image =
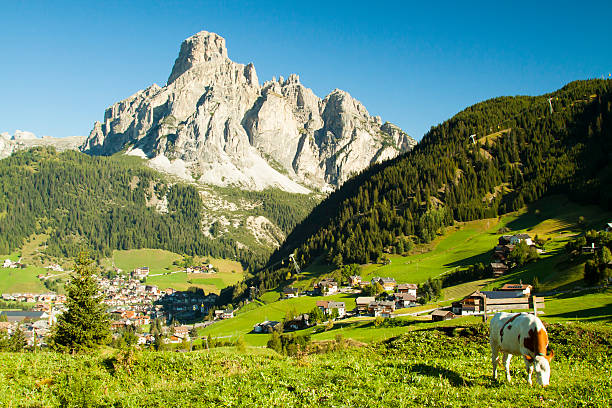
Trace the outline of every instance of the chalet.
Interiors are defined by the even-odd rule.
[[[405,283],[397,285],[397,292],[400,293],[405,293],[413,295],[416,299],[417,294],[418,286],[417,284]]]
[[[314,285],[314,292],[321,295],[329,295],[334,294],[338,292],[338,286],[337,282],[332,279],[327,278],[319,282]]]
[[[361,276],[357,275],[352,275],[354,276],[350,276],[348,282],[349,280],[349,286],[353,287],[360,286],[362,281],[362,280]]]
[[[234,316],[234,311],[229,309],[224,309],[226,310],[215,310],[214,313],[214,318],[217,319],[224,319],[233,318]]]
[[[477,291],[458,302],[454,302],[452,305],[452,312],[456,315],[465,315],[478,314],[482,313],[488,300],[513,299],[518,299],[527,297],[524,291],[531,291],[531,285],[505,285],[506,289],[498,291]],[[516,286],[516,289],[511,286]]]
[[[453,312],[449,310],[438,309],[431,313],[432,319],[432,321],[441,321],[453,319],[455,316]]]
[[[502,286],[499,290],[502,291],[510,291],[515,292],[519,291],[525,296],[529,296],[533,287],[531,285],[519,283],[520,284],[506,284]]]
[[[412,307],[417,305],[417,300],[416,296],[411,293],[396,293],[392,295],[395,302],[397,308],[405,308]]]
[[[149,274],[149,267],[147,266],[142,266],[144,267],[140,267],[133,270],[132,275],[135,279],[141,279],[146,278]]]
[[[356,300],[356,312],[359,314],[363,314],[367,312],[370,304],[371,303],[375,301],[375,297],[357,297]]]
[[[298,289],[293,287],[288,286],[283,289],[283,297],[286,298],[294,298],[299,296],[299,291]]]
[[[299,330],[307,328],[313,326],[310,322],[310,318],[309,314],[302,314],[295,317],[290,321],[286,323],[286,328],[290,330]]]
[[[339,317],[343,317],[346,315],[346,311],[345,302],[327,301],[317,301],[315,305],[325,313],[325,314],[330,315],[333,313],[333,309],[336,309]]]
[[[378,283],[382,286],[385,291],[393,291],[397,285],[397,281],[393,278],[387,277],[375,277],[371,279],[371,284],[374,285]]]
[[[390,317],[395,310],[395,302],[391,301],[373,301],[368,306],[368,311],[372,316],[377,317]]]
[[[190,330],[188,326],[182,325],[180,326],[175,326],[174,329],[174,335],[181,336],[188,336]]]
[[[490,263],[490,267],[493,273],[493,276],[496,277],[502,276],[502,275],[509,270],[508,266],[502,263],[496,262]]]
[[[483,309],[484,301],[482,297],[478,296],[470,296],[465,298],[460,301],[452,303],[452,310],[453,314],[458,315],[469,315],[476,314],[480,313]]]
[[[274,331],[276,329],[280,327],[281,323],[277,321],[270,321],[266,320],[266,321],[254,325],[253,330],[254,333],[270,333]]]
[[[606,232],[612,232],[612,222],[608,223],[607,222],[605,229]]]
[[[503,246],[509,244],[510,244],[511,240],[513,236],[511,235],[502,235],[498,240],[499,245]]]
[[[515,235],[511,237],[510,242],[511,244],[516,245],[521,242],[525,242],[528,246],[533,246],[534,244],[529,234],[524,233],[520,233]]]

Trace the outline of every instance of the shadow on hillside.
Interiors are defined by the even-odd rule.
[[[432,377],[437,378],[443,378],[447,379],[452,386],[456,387],[473,386],[472,382],[463,378],[457,373],[451,370],[444,368],[433,366],[425,364],[416,364],[410,367],[410,370],[418,374]]]
[[[486,265],[491,261],[493,250],[494,245],[492,245],[491,250],[452,262],[443,265],[448,268],[465,267],[476,264],[480,262]]]
[[[612,303],[608,303],[606,306],[602,306],[568,312],[555,314],[546,315],[547,318],[561,318],[570,319],[574,318],[583,321],[595,322],[600,321],[609,321],[612,314]]]

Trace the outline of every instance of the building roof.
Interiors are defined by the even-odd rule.
[[[449,310],[437,309],[430,314],[433,316],[446,316],[449,314],[453,315],[452,311]]]
[[[401,289],[412,289],[416,290],[418,289],[418,285],[417,284],[409,283],[403,283],[398,285],[398,290]]]
[[[508,269],[508,266],[502,263],[494,262],[490,264],[491,268],[498,269]]]
[[[297,288],[291,287],[288,286],[283,289],[283,293],[290,294],[298,293],[300,291]]]
[[[505,291],[513,290],[511,291],[522,290],[531,289],[532,287],[531,285],[525,284],[505,284],[500,289],[500,290]]]
[[[470,296],[474,296],[478,293],[480,293],[480,296],[484,296],[489,299],[497,299],[520,298],[524,298],[525,296],[521,290],[506,290],[502,291],[483,291],[479,292],[479,290]]]
[[[328,308],[332,309],[335,308],[345,308],[345,302],[343,302],[329,301],[328,306]]]
[[[521,233],[514,235],[515,238],[520,239],[527,239],[531,238],[529,234],[524,233]]]
[[[408,293],[395,293],[393,297],[397,300],[412,301],[416,301],[417,297],[413,295]]]
[[[361,304],[370,305],[368,304],[375,301],[375,297],[357,297],[356,300],[356,304]]]

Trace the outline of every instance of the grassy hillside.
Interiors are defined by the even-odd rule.
[[[349,181],[325,200],[300,224],[295,228],[281,247],[272,256],[266,269],[259,272],[251,284],[268,288],[275,287],[288,274],[282,261],[293,252],[304,267],[323,258],[330,264],[369,263],[376,260],[386,251],[402,254],[410,243],[430,243],[442,229],[458,221],[468,221],[497,217],[519,209],[544,197],[562,193],[581,203],[596,203],[605,208],[612,208],[612,195],[607,187],[612,181],[612,170],[609,159],[612,143],[609,136],[612,128],[612,80],[574,81],[551,94],[534,97],[519,96],[494,98],[469,107],[443,123],[432,128],[411,152],[377,166],[373,166]],[[457,236],[456,244],[470,239],[470,232],[464,231],[465,236]],[[469,135],[476,135],[479,142],[472,143]],[[441,258],[436,267],[450,263]],[[551,112],[547,103],[550,97],[554,108]],[[433,272],[425,270],[418,280]],[[394,266],[389,266],[389,272],[395,273]],[[518,231],[524,227],[510,227]],[[555,227],[542,225],[544,229]]]
[[[181,255],[168,251],[157,249],[137,249],[129,250],[114,251],[112,257],[103,262],[107,267],[111,265],[121,269],[125,272],[129,272],[140,266],[149,266],[151,275],[165,274],[160,276],[148,276],[146,282],[157,286],[162,289],[171,287],[177,290],[185,290],[191,286],[200,287],[207,293],[211,292],[218,293],[227,286],[236,284],[244,279],[244,271],[241,264],[237,261],[207,257],[194,257],[195,264],[201,264],[208,260],[220,272],[213,274],[190,274],[184,273],[166,274],[168,273],[185,269],[174,263],[183,259]]]
[[[511,364],[513,383],[492,380],[486,327],[472,326],[413,332],[372,346],[352,347],[341,338],[328,344],[333,351],[323,354],[307,353],[298,357],[283,357],[270,350],[248,348],[243,352],[230,348],[188,353],[138,352],[131,361],[118,360],[111,354],[70,355],[53,353],[21,354],[0,353],[0,406],[57,407],[162,407],[175,406],[188,407],[217,406],[338,407],[457,406],[608,407],[612,382],[609,374],[611,334],[610,325],[572,324],[549,326],[550,341],[556,352],[552,365],[551,385],[546,388],[527,386],[523,362],[515,357]]]
[[[532,282],[534,277],[538,277],[543,290],[567,290],[582,284],[583,264],[569,263],[563,247],[568,240],[587,229],[600,228],[612,215],[595,206],[586,206],[570,202],[565,196],[553,196],[538,201],[516,212],[496,218],[457,223],[428,244],[418,246],[407,256],[391,255],[391,264],[384,266],[376,264],[362,265],[362,277],[367,279],[373,276],[390,276],[401,282],[420,283],[430,277],[436,277],[450,270],[479,262],[490,263],[492,251],[498,240],[500,228],[508,228],[512,233],[525,232],[548,240],[545,245],[546,252],[539,261],[520,268],[499,279],[487,279],[459,284],[444,288],[441,301],[421,307],[425,310],[448,305],[454,300],[460,299],[479,289],[490,289],[508,282]],[[248,312],[240,313],[233,319],[216,323],[205,330],[202,334],[235,338],[243,334],[247,343],[254,345],[265,345],[269,335],[247,334],[255,324],[264,320],[281,320],[288,310],[294,309],[299,313],[310,311],[318,299],[341,299],[347,302],[354,302],[355,295],[338,295],[331,297],[305,297],[278,301],[279,290],[266,292],[261,299],[266,304],[258,307],[254,304],[249,305]],[[571,295],[560,295],[547,298],[543,319],[553,321],[575,320],[576,316],[592,320],[609,319],[612,305],[606,297],[609,292],[597,294],[585,294],[581,292]],[[373,327],[371,317],[338,321],[333,330],[312,335],[317,340],[333,339],[338,332],[348,338],[365,342],[377,341],[409,331],[414,325],[427,328],[429,324],[414,318],[400,318],[410,323],[396,327]],[[294,286],[310,289],[315,281],[332,273],[333,267],[317,262],[307,267]],[[414,313],[420,308],[412,308],[397,313]],[[461,318],[475,321],[481,318]]]

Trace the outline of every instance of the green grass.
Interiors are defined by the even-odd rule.
[[[152,274],[177,270],[180,268],[172,264],[173,262],[182,259],[181,255],[169,251],[158,249],[136,249],[132,250],[114,250],[112,260],[115,266],[128,273],[139,267],[148,266]]]
[[[27,267],[25,268],[0,268],[0,293],[44,293],[48,291],[37,277],[38,274],[44,274],[48,272],[48,270],[40,267]]]
[[[509,228],[512,234],[527,232],[533,237],[537,235],[547,241],[544,247],[546,251],[541,260],[513,271],[487,287],[500,286],[504,283],[522,281],[531,283],[536,275],[539,279],[543,290],[566,289],[581,283],[583,271],[583,260],[579,262],[571,262],[563,249],[568,240],[587,229],[601,229],[607,220],[612,219],[612,213],[603,211],[597,206],[584,206],[570,202],[565,196],[553,196],[540,200],[519,211],[494,219],[487,219],[457,224],[448,228],[443,236],[439,236],[430,244],[418,246],[409,256],[390,255],[391,264],[384,266],[373,264],[362,266],[362,276],[366,279],[376,276],[390,276],[401,282],[421,283],[430,277],[436,277],[457,267],[462,267],[481,262],[488,264],[491,260],[492,250],[501,234],[496,231],[503,227]],[[452,293],[448,288],[446,292],[453,297],[459,297],[463,292]],[[584,225],[579,224],[579,217],[584,217]]]
[[[236,317],[229,319],[217,322],[199,332],[200,335],[210,335],[214,337],[229,337],[236,338],[243,334],[248,345],[261,346],[267,343],[269,335],[265,334],[252,334],[251,332],[255,324],[268,320],[272,320],[281,321],[285,316],[287,311],[295,309],[296,313],[306,313],[312,310],[315,306],[317,300],[323,300],[344,301],[346,305],[347,310],[352,310],[355,306],[355,295],[338,294],[322,297],[301,297],[277,301],[269,304],[265,304],[250,310],[239,313]]]
[[[297,358],[281,356],[270,350],[249,347],[244,353],[232,347],[187,353],[161,352],[137,352],[131,362],[120,364],[113,353],[102,355],[95,353],[76,355],[53,353],[0,353],[0,405],[10,407],[184,407],[221,406],[226,407],[426,407],[510,407],[608,407],[612,381],[610,374],[610,325],[566,324],[548,328],[556,352],[552,364],[550,387],[528,386],[522,359],[514,357],[511,362],[512,383],[492,379],[486,326],[474,325],[436,330],[414,331],[379,344],[363,347],[350,347],[344,342],[335,342],[336,350],[325,354],[308,354]]]
[[[567,321],[612,321],[612,289],[608,289],[591,293],[580,292],[572,294],[563,294],[555,296],[546,300],[545,313],[542,318],[548,322]]]
[[[462,223],[458,223],[453,227],[448,228],[444,236],[438,238],[429,245],[418,247],[410,256],[390,255],[391,263],[385,266],[374,264],[363,266],[362,277],[366,279],[376,276],[393,277],[399,282],[420,283],[431,277],[436,277],[457,267],[467,266],[479,262],[487,262],[499,236],[495,232],[501,225],[496,218]],[[428,251],[422,253],[418,251]]]
[[[236,261],[206,257],[197,258],[197,262],[203,262],[209,260],[220,272],[213,274],[194,274],[178,273],[169,275],[149,276],[146,282],[157,286],[162,289],[171,287],[177,290],[185,290],[191,286],[200,287],[206,292],[219,293],[221,289],[239,282],[244,279],[244,272],[240,263]],[[151,274],[157,274],[180,270],[180,267],[173,264],[176,260],[181,260],[183,256],[169,251],[157,249],[138,249],[132,250],[113,251],[113,259],[105,262],[112,264],[126,272],[130,272],[137,267],[149,266]]]

